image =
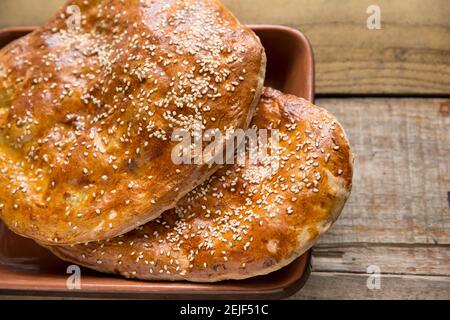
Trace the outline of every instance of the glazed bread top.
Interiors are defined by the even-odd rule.
[[[198,164],[175,165],[171,159],[172,148],[179,142],[171,140],[171,134],[177,128],[192,133],[196,124],[204,130],[214,128],[223,131],[227,128],[247,128],[261,93],[265,69],[265,55],[258,38],[250,29],[242,25],[217,0],[130,0],[124,1],[101,0],[91,1],[75,0],[69,2],[47,24],[4,48],[0,53],[0,216],[14,232],[47,244],[72,244],[114,237],[133,229],[157,217],[164,211],[173,207],[180,198],[211,175],[217,167]]]
[[[258,128],[279,129],[278,147],[265,158],[254,165],[228,164],[218,171],[207,181],[180,200],[175,208],[166,212],[159,218],[127,234],[108,241],[72,246],[51,246],[51,250],[63,259],[104,272],[117,273],[133,278],[161,280],[182,280],[210,282],[228,279],[241,279],[269,273],[287,265],[311,247],[320,235],[329,229],[339,215],[350,192],[352,180],[353,157],[342,127],[331,114],[305,100],[270,89],[265,89],[253,125]]]

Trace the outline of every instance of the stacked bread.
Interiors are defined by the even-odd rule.
[[[330,113],[300,98],[263,87],[266,63],[264,49],[256,35],[247,27],[242,25],[218,0],[169,0],[95,1],[71,0],[47,24],[0,50],[0,217],[9,228],[18,234],[35,240],[63,259],[100,271],[147,280],[182,280],[206,282],[245,278],[269,273],[287,265],[311,247],[320,235],[327,231],[339,215],[350,192],[352,176],[352,155],[342,127]],[[223,164],[212,156],[188,163],[174,161],[174,154],[179,142],[173,138],[175,132],[186,132],[193,136],[200,131],[227,137],[228,132],[247,128],[277,131],[276,148],[256,162],[239,163],[233,160]],[[226,138],[215,140],[215,150],[224,151],[229,144]],[[79,14],[78,21],[66,13],[75,8]]]

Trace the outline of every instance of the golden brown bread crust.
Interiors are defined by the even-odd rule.
[[[97,0],[91,1],[75,0],[70,2],[44,26],[0,51],[0,216],[13,232],[49,244],[73,244],[113,237],[134,229],[173,207],[180,198],[211,175],[217,168],[204,165],[175,165],[171,160],[171,152],[176,143],[170,140],[174,128],[192,129],[195,120],[203,121],[204,129],[247,128],[259,99],[265,72],[265,55],[259,40],[250,29],[242,25],[217,0],[146,0]],[[73,28],[73,19],[65,13],[68,5],[78,5],[81,10],[81,28]]]
[[[209,282],[231,279],[240,279],[269,273],[287,265],[311,247],[319,235],[326,232],[339,215],[350,192],[352,180],[353,157],[342,127],[330,113],[302,99],[281,93],[273,89],[265,89],[259,104],[259,110],[253,122],[258,128],[274,128],[280,131],[280,153],[270,162],[253,165],[227,165],[218,171],[206,182],[181,199],[176,208],[166,212],[161,217],[123,236],[106,241],[74,246],[54,246],[50,248],[60,258],[103,272],[120,274],[127,277],[151,280],[181,280]],[[279,159],[279,167],[275,170],[270,169],[271,164],[275,164]]]

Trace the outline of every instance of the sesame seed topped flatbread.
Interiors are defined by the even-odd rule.
[[[205,164],[175,165],[170,155],[177,142],[171,140],[171,133],[178,128],[191,132],[198,122],[204,131],[213,128],[224,132],[228,128],[246,128],[250,122],[261,93],[265,70],[264,50],[255,34],[241,23],[217,0],[96,0],[90,1],[74,0],[68,2],[49,22],[32,33],[0,50],[0,217],[13,232],[46,244],[74,244],[114,237],[131,230],[157,217],[164,211],[173,207],[179,199],[211,175],[218,167]]]
[[[73,246],[51,246],[51,251],[63,259],[103,272],[120,274],[126,277],[150,280],[181,280],[211,282],[229,279],[241,279],[264,274],[277,270],[293,261],[313,245],[320,235],[327,231],[339,215],[351,191],[353,168],[353,158],[348,141],[340,124],[329,112],[302,99],[266,87],[263,93],[253,124],[257,129],[279,129],[278,148],[256,164],[227,164],[208,180],[181,199],[175,208],[166,212],[159,218],[125,235],[109,240]]]

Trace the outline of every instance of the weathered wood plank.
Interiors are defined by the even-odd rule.
[[[369,16],[366,12],[368,6],[375,3],[371,0],[222,0],[244,23],[280,24],[291,26],[301,30],[306,34],[312,43],[316,55],[317,89],[318,94],[450,94],[450,20],[448,16],[450,9],[450,0],[409,0],[379,0],[375,2],[381,9],[381,30],[369,30],[366,25],[366,21]],[[39,24],[46,20],[64,0],[1,0],[0,5],[0,27]]]
[[[355,155],[355,168],[352,194],[340,218],[332,229],[320,240],[320,244],[355,243],[377,243],[450,244],[450,210],[448,196],[450,189],[450,99],[383,99],[319,99],[317,103],[328,109],[338,118],[345,128]]]
[[[40,25],[50,18],[53,13],[66,1],[64,0],[35,0],[31,1],[27,0],[2,0],[0,3],[0,28],[18,26],[29,26]]]
[[[337,244],[335,245],[319,245],[314,248],[312,261],[313,271],[322,272],[339,272],[366,273],[369,266],[376,266],[380,268],[381,272],[393,275],[419,275],[450,276],[450,246],[427,245],[417,246],[392,244],[394,245],[366,245],[368,244],[356,245],[351,244],[347,245]]]
[[[347,94],[387,93],[398,94],[429,94],[450,93],[450,20],[447,15],[450,10],[450,2],[445,0],[433,0],[425,2],[418,0],[405,1],[399,0],[381,0],[374,2],[370,0],[330,0],[326,1],[304,0],[224,0],[242,21],[250,23],[269,23],[289,25],[302,30],[309,38],[315,50],[317,78],[317,93],[328,94],[342,93]],[[381,12],[381,30],[368,30],[366,9],[373,4],[379,5]]]
[[[325,298],[366,299],[450,299],[450,212],[448,194],[450,188],[450,99],[374,99],[320,99],[316,102],[331,111],[345,127],[356,156],[353,193],[341,217],[329,233],[324,236],[314,250],[312,276],[303,290],[294,297],[300,299],[306,298],[317,299]],[[379,266],[382,273],[382,290],[367,290],[366,281],[369,276],[366,272],[369,265]]]
[[[380,290],[371,290],[367,288],[367,280],[369,275],[362,274],[319,272],[313,272],[310,277],[304,288],[290,299],[420,299],[441,299],[446,300],[450,299],[450,277],[416,276],[411,276],[381,275],[381,286]]]

